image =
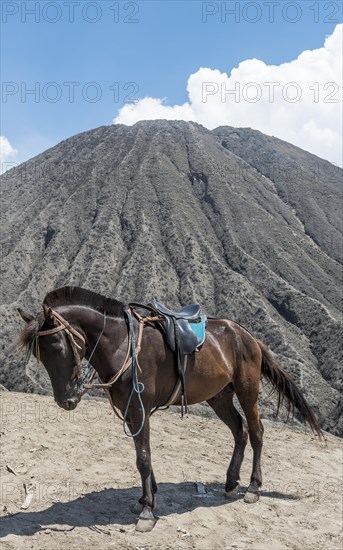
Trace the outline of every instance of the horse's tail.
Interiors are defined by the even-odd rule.
[[[265,344],[259,341],[258,342],[262,352],[262,376],[266,377],[278,393],[277,415],[285,397],[287,401],[286,405],[288,410],[288,414],[294,413],[294,407],[299,411],[305,424],[309,424],[313,432],[318,434],[321,439],[323,436],[319,423],[315,415],[311,409],[302,393],[290,376],[275,360]]]

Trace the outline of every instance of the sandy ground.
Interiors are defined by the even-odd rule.
[[[136,470],[133,443],[123,435],[121,424],[114,416],[106,402],[84,401],[71,413],[59,410],[50,397],[3,392],[1,396],[1,512],[1,549],[94,549],[170,550],[269,549],[326,550],[342,548],[341,529],[342,507],[342,441],[328,434],[326,445],[310,434],[266,422],[263,461],[264,482],[261,500],[256,504],[244,504],[241,494],[235,501],[229,502],[224,498],[223,485],[229,457],[232,450],[232,438],[227,429],[219,420],[194,416],[181,420],[175,412],[159,412],[152,418],[152,444],[154,469],[159,485],[157,501],[159,519],[153,531],[146,534],[135,532],[135,516],[129,508],[140,496],[140,478]],[[251,466],[251,451],[248,447],[242,469],[242,486],[247,487]],[[31,501],[28,508],[22,509],[22,503]]]

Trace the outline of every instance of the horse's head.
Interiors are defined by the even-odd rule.
[[[79,384],[82,376],[81,361],[85,354],[86,349],[84,336],[56,312],[44,305],[43,312],[36,317],[20,308],[18,310],[26,325],[21,334],[21,342],[28,349],[28,354],[33,353],[37,360],[42,362],[48,373],[53,389],[54,398],[58,405],[66,410],[73,410],[80,400]]]

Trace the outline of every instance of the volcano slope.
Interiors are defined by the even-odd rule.
[[[1,384],[11,390],[47,393],[51,390],[43,369],[31,361],[26,368],[16,343],[21,324],[16,308],[18,304],[37,311],[46,293],[57,286],[73,283],[125,301],[148,301],[154,297],[174,308],[191,301],[200,302],[206,313],[236,320],[269,345],[281,363],[294,377],[327,430],[342,435],[342,403],[339,399],[342,379],[341,261],[342,257],[341,188],[342,170],[287,143],[252,130],[223,127],[210,131],[197,124],[178,121],[147,121],[129,127],[122,125],[105,126],[72,137],[3,175],[3,234],[2,303],[4,344],[1,353]],[[273,416],[275,404],[262,390],[262,410],[265,417]]]

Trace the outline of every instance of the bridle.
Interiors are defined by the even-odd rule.
[[[76,371],[76,376],[79,380],[82,376],[81,363],[81,359],[79,354],[77,350],[83,348],[76,343],[74,336],[77,337],[86,347],[86,342],[84,337],[75,329],[58,313],[56,311],[50,310],[49,315],[57,321],[58,325],[56,327],[42,331],[38,331],[36,334],[37,337],[50,335],[58,332],[64,330],[69,340],[73,353],[75,361]]]

